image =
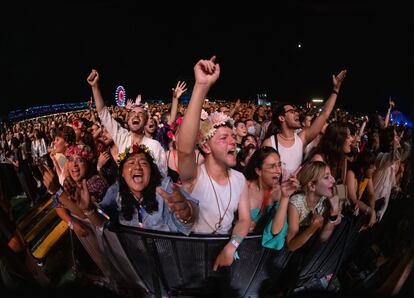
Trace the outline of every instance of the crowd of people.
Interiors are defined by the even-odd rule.
[[[107,107],[100,90],[100,74],[94,69],[85,80],[91,87],[92,97],[87,110],[41,117],[3,125],[1,133],[0,150],[2,162],[12,164],[25,194],[33,206],[44,197],[52,198],[57,213],[68,225],[105,275],[111,276],[107,258],[98,243],[99,232],[111,225],[121,225],[186,234],[229,234],[231,238],[214,260],[213,270],[232,265],[238,258],[237,250],[248,233],[262,233],[262,246],[272,250],[302,251],[312,240],[322,244],[328,241],[334,231],[347,220],[355,223],[355,238],[368,232],[380,222],[387,212],[391,196],[403,189],[409,184],[411,151],[411,131],[408,127],[395,125],[390,120],[390,113],[395,104],[391,99],[385,119],[378,114],[361,118],[335,108],[347,71],[343,70],[332,77],[332,89],[322,109],[300,108],[289,102],[276,102],[267,107],[239,101],[219,103],[206,100],[209,90],[220,77],[220,66],[214,58],[198,61],[194,68],[195,81],[189,105],[180,104],[180,98],[186,91],[186,82],[180,82],[172,89],[172,104],[152,105],[144,104],[139,97],[135,102],[129,99],[125,107]],[[11,218],[4,191],[8,186],[2,184],[2,207]],[[22,249],[11,245],[11,239],[22,241],[11,234],[8,239],[9,248],[17,252]]]

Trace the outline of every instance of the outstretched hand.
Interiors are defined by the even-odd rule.
[[[195,66],[194,69],[196,83],[209,86],[213,85],[217,80],[220,74],[220,67],[218,63],[216,64],[215,62],[216,56],[214,56],[209,60],[199,60]]]
[[[343,70],[337,75],[332,75],[333,89],[334,91],[339,92],[341,85],[346,76],[347,70]]]
[[[182,95],[183,93],[187,91],[186,84],[184,81],[178,81],[176,87],[174,88],[172,88],[173,94],[173,99],[179,99]]]
[[[99,80],[99,76],[98,72],[94,69],[92,69],[91,72],[87,78],[87,80],[88,84],[92,87],[97,87],[98,85]]]
[[[391,109],[395,106],[395,102],[393,101],[391,97],[389,99],[389,108]]]
[[[133,106],[133,102],[132,99],[128,99],[127,101],[126,108],[127,110],[131,110]]]
[[[156,191],[164,200],[167,204],[169,208],[176,216],[179,219],[185,220],[191,217],[192,217],[191,210],[189,204],[190,204],[186,199],[181,193],[179,190],[179,188],[176,184],[172,184],[172,193],[165,192],[161,187],[157,187]]]

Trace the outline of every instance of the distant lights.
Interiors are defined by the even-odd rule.
[[[325,101],[323,99],[319,98],[316,98],[312,99],[312,102],[315,103],[322,103]]]
[[[115,100],[117,105],[121,107],[125,106],[126,92],[123,86],[118,86],[116,89],[115,96]]]

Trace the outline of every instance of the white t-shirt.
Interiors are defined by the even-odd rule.
[[[274,135],[271,136],[272,147],[278,151],[280,156],[281,161],[283,165],[283,169],[282,176],[283,181],[287,180],[294,171],[301,165],[303,157],[303,143],[301,139],[297,133],[294,134],[295,140],[294,144],[290,147],[285,147],[278,143],[276,147],[276,140]]]
[[[245,186],[246,180],[243,174],[230,168],[229,173],[231,188],[231,201],[230,198],[230,186],[228,183],[225,185],[221,185],[217,183],[211,178],[214,189],[213,189],[204,164],[203,163],[200,167],[196,183],[190,195],[199,201],[199,215],[193,226],[193,231],[196,233],[212,233],[216,230],[215,225],[219,222],[220,214],[224,217],[221,223],[223,229],[215,231],[218,234],[225,234],[229,233],[232,227],[232,223],[234,218],[234,213],[237,211],[242,192]],[[217,195],[217,200],[216,198],[215,191]]]
[[[99,113],[99,117],[102,123],[108,131],[112,138],[120,153],[125,151],[126,148],[132,146],[132,139],[131,132],[124,128],[114,119],[113,119],[106,106]],[[142,143],[150,149],[155,162],[157,165],[163,177],[167,177],[167,163],[166,156],[165,152],[160,143],[156,140],[148,138],[143,135]]]

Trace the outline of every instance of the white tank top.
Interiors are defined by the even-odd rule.
[[[301,165],[303,157],[303,143],[301,139],[296,132],[294,134],[295,140],[294,144],[290,147],[286,147],[282,146],[278,141],[276,145],[275,135],[272,135],[271,138],[272,147],[278,151],[281,159],[282,165],[282,179],[283,181],[287,180],[292,173]]]
[[[215,182],[214,179],[211,179],[216,193],[219,204],[217,204],[216,197],[204,164],[201,164],[200,169],[199,176],[191,194],[191,196],[199,201],[199,215],[193,226],[193,231],[196,233],[213,233],[215,230],[217,234],[227,234],[231,230],[235,212],[237,211],[240,197],[245,185],[246,180],[243,174],[235,170],[231,169],[229,171],[231,187],[231,201],[229,202],[230,188],[229,184],[221,185]],[[225,213],[222,223],[222,229],[216,231],[215,225],[219,222],[220,215],[218,207],[220,208],[221,216]],[[227,213],[225,211],[229,203]]]

